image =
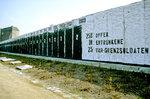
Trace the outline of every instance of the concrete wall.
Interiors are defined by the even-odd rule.
[[[145,1],[137,2],[129,5],[116,8],[96,13],[92,15],[86,17],[87,20],[85,24],[82,24],[82,49],[83,47],[82,54],[82,59],[89,60],[105,61],[114,62],[118,62],[136,64],[145,64],[150,65],[150,44],[148,43],[150,40],[150,34],[149,36],[150,28],[150,1],[146,0]]]
[[[92,35],[94,28],[94,23],[93,25],[94,21],[93,15],[89,15],[91,16],[87,16],[86,19],[86,23],[84,23],[80,24],[82,25],[82,59],[86,59],[93,60],[94,59],[93,46],[94,48],[93,42],[94,44],[93,39],[94,41],[93,37],[93,33]],[[92,40],[93,43],[91,44],[89,44],[89,40]]]
[[[150,32],[150,0],[145,0],[138,2],[125,6],[115,8],[100,12],[86,16],[77,19],[53,26],[52,27],[52,33],[56,28],[57,25],[58,29],[64,28],[72,28],[72,46],[69,47],[75,48],[74,47],[74,40],[73,42],[74,34],[74,26],[78,26],[81,25],[82,27],[82,59],[85,60],[103,61],[112,62],[117,62],[135,64],[150,65]],[[40,33],[44,33],[43,29],[38,31]],[[64,47],[64,53],[67,53],[65,52],[66,47]],[[72,55],[75,54],[72,49]],[[64,39],[66,40],[65,36],[64,35]],[[64,34],[66,36],[65,32],[64,30]],[[27,35],[30,36],[30,33]],[[64,40],[64,44],[65,46],[65,42]],[[62,25],[65,24],[64,26]],[[59,45],[59,41],[58,44]],[[59,50],[59,46],[58,47]]]
[[[144,26],[145,35],[144,40],[145,38],[145,47],[150,47],[150,0],[145,0],[144,3],[145,7],[144,5],[144,13],[145,11],[144,15],[145,13],[144,18],[144,24],[145,28]],[[145,54],[145,64],[150,64],[150,54]]]

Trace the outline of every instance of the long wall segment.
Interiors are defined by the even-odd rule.
[[[145,46],[145,37],[150,38],[148,32],[149,34],[148,26],[149,26],[147,22],[145,23],[147,27],[146,28],[147,33],[145,36],[144,29],[144,15],[145,13],[148,14],[150,10],[147,10],[149,5],[148,6],[149,1],[145,1],[146,3],[145,10],[146,11],[144,14],[144,0],[143,1],[120,7],[96,13],[96,14],[90,16],[93,20],[82,25],[82,46],[83,50],[82,59],[89,60],[105,61],[112,62],[119,62],[135,64],[146,64],[145,61],[146,61],[145,56],[149,57],[150,52],[149,54],[150,47],[149,45]],[[89,16],[86,16],[87,20],[88,20]],[[147,63],[150,64],[150,62]]]
[[[2,51],[5,51],[9,45],[10,50],[14,52],[22,52],[22,50],[17,51],[15,50],[18,46],[23,47],[19,45],[18,40],[23,38],[27,38],[27,48],[26,53],[31,54],[35,53],[38,55],[51,56],[53,57],[70,58],[88,60],[96,61],[115,62],[131,64],[150,65],[150,33],[149,35],[150,29],[150,0],[144,0],[139,2],[138,2],[125,6],[115,8],[104,11],[98,12],[97,13],[81,17],[81,18],[70,21],[46,28],[37,31],[37,34],[33,33],[33,32],[21,37],[9,40],[2,42],[0,42]],[[39,39],[36,46],[38,46],[36,50],[30,46],[36,41],[30,37],[35,37],[35,34]],[[42,35],[47,32],[47,35]],[[42,43],[45,42],[47,43]]]

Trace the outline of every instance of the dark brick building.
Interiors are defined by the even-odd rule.
[[[17,27],[11,26],[10,27],[2,28],[0,30],[0,41],[3,41],[8,39],[17,37],[19,34],[19,29]]]

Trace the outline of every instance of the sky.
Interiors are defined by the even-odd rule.
[[[20,31],[20,35],[21,35],[35,31],[49,26],[52,24],[54,25],[68,21],[90,14],[97,13],[95,12],[103,11],[108,9],[117,7],[140,1],[142,0],[0,0],[0,28],[8,27],[10,26],[14,26],[18,27]]]

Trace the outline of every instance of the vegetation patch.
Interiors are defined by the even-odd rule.
[[[95,85],[100,86],[104,89],[101,89],[105,91],[108,93],[112,91],[116,91],[121,92],[127,94],[133,94],[139,96],[139,98],[141,98],[150,99],[150,74],[139,73],[123,71],[108,69],[106,69],[98,67],[83,65],[74,64],[62,62],[47,60],[42,59],[30,58],[20,56],[4,54],[0,54],[0,57],[4,57],[11,58],[21,61],[23,63],[31,65],[35,68],[44,72],[46,72],[43,74],[40,72],[35,73],[34,75],[36,76],[40,76],[41,81],[42,80],[46,80],[50,78],[53,78],[53,76],[47,76],[48,74],[52,72],[54,76],[55,75],[63,75],[68,78],[73,78],[81,80],[85,82],[88,82]],[[87,86],[88,87],[84,87],[77,90],[72,90],[72,93],[86,92],[90,92],[94,91],[92,90]],[[72,82],[71,81],[68,81],[63,83],[72,84]],[[119,98],[120,96],[115,97],[114,95],[115,98]]]

